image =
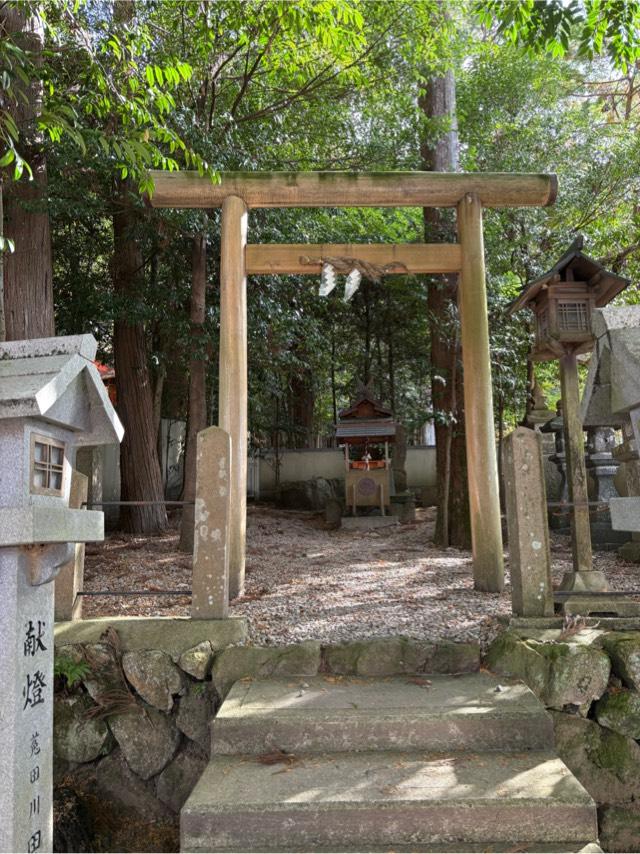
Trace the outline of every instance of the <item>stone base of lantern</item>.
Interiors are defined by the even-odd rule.
[[[623,560],[635,563],[640,563],[640,534],[633,534],[633,538],[618,548],[617,553]]]
[[[561,613],[565,615],[579,615],[585,617],[591,616],[606,615],[621,617],[640,617],[640,602],[634,601],[621,596],[604,593],[596,596],[582,596],[578,593],[567,598],[556,599],[556,603],[560,606]]]
[[[569,591],[578,593],[583,592],[600,592],[604,593],[609,591],[609,585],[603,572],[594,570],[576,572],[572,571],[566,572],[559,587],[559,591]]]

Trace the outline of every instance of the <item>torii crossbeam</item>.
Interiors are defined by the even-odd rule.
[[[289,274],[318,273],[322,257],[351,257],[410,273],[459,273],[458,296],[461,326],[467,458],[475,589],[496,593],[503,589],[503,559],[496,446],[493,411],[482,219],[482,207],[548,206],[554,203],[557,191],[556,176],[540,174],[397,172],[367,173],[323,172],[223,172],[219,184],[192,172],[152,172],[156,188],[150,201],[155,208],[222,208],[219,405],[219,425],[232,436],[229,590],[232,599],[244,590],[246,515],[247,443],[247,334],[246,289],[247,275],[265,273]],[[456,244],[359,245],[247,245],[247,216],[250,208],[311,207],[456,207],[459,240]]]

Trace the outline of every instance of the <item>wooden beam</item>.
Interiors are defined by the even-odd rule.
[[[455,273],[461,269],[461,253],[459,244],[402,244],[398,245],[366,244],[249,244],[246,249],[246,274],[319,274],[321,267],[320,259],[330,257],[355,258],[380,267],[395,265],[389,272],[402,274]]]
[[[233,599],[244,592],[245,564],[247,458],[248,416],[247,319],[245,253],[247,234],[247,209],[241,198],[230,196],[223,201],[221,223],[220,312],[219,391],[219,426],[231,436],[231,445],[229,525],[229,596]]]
[[[503,552],[495,431],[493,417],[492,388],[481,203],[477,195],[469,193],[459,205],[457,216],[459,241],[462,249],[462,266],[458,296],[461,326],[462,357],[464,376],[465,428],[473,558],[474,583],[475,589],[488,592],[501,592],[504,585]]]
[[[208,178],[189,171],[172,172],[152,171],[155,189],[150,201],[153,207],[186,208],[212,208],[220,206],[229,195],[240,197],[249,208],[312,207],[414,207],[455,207],[467,193],[476,193],[485,207],[547,206],[554,203],[557,191],[556,175],[520,173],[458,173],[402,172],[359,173],[339,172],[222,172],[220,183],[214,183]]]

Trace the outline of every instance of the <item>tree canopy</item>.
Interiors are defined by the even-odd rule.
[[[147,210],[142,195],[154,192],[148,169],[195,169],[214,180],[225,169],[421,169],[421,145],[448,130],[445,122],[426,118],[418,103],[428,80],[451,70],[456,79],[460,168],[466,170],[558,172],[560,192],[555,208],[487,212],[485,228],[497,425],[514,424],[523,417],[530,380],[526,364],[531,332],[525,317],[505,321],[504,307],[526,281],[551,266],[577,233],[584,233],[586,251],[636,282],[640,269],[639,3],[620,0],[472,0],[446,5],[433,0],[219,0],[215,3],[43,0],[37,3],[10,3],[0,34],[0,165],[4,189],[29,180],[34,158],[46,157],[49,183],[40,204],[50,217],[53,248],[53,294],[57,333],[94,332],[104,361],[113,361],[114,324],[119,317],[140,325],[160,414],[173,418],[187,417],[189,361],[197,354],[206,361],[207,421],[217,417],[217,362],[219,213]],[[421,441],[423,424],[449,416],[432,406],[427,277],[392,276],[379,283],[365,282],[348,303],[337,290],[320,298],[314,278],[259,276],[250,282],[250,431],[255,448],[329,442],[335,415],[361,381],[368,380],[408,427],[412,441]],[[320,210],[251,211],[251,242],[418,242],[424,233],[421,210]],[[125,235],[139,248],[138,285],[125,289],[113,287],[113,215],[124,197],[135,212]],[[192,239],[205,236],[207,276],[204,334],[195,335],[190,313]],[[20,106],[34,86],[40,87],[33,121],[19,123]],[[553,369],[538,374],[552,401],[560,393]],[[635,284],[621,298],[638,301]]]

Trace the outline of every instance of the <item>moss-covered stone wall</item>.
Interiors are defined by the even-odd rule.
[[[640,852],[640,632],[607,632],[596,627],[563,633],[559,630],[529,631],[508,631],[498,636],[487,652],[485,664],[495,673],[523,680],[545,704],[553,716],[557,752],[598,804],[600,843],[606,852]]]

